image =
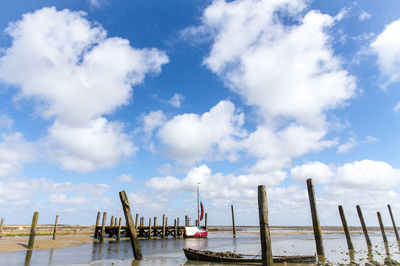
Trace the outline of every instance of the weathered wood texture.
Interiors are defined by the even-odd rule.
[[[143,259],[142,252],[141,250],[139,241],[136,234],[136,229],[135,229],[130,207],[129,201],[125,191],[120,191],[120,193],[119,193],[125,217],[126,220],[128,224],[128,231],[130,235],[130,239],[135,259],[137,260],[141,260]]]
[[[58,222],[59,215],[56,215],[54,227],[53,236],[53,240],[57,239],[56,238],[56,234]]]
[[[208,223],[206,222],[208,222],[207,219],[207,213],[205,213],[205,218],[204,216],[205,222],[205,230],[207,230]]]
[[[100,241],[101,243],[104,242],[105,230],[106,224],[107,212],[103,212],[103,217],[101,230],[100,235]]]
[[[262,265],[273,265],[273,260],[271,244],[270,233],[268,219],[268,213],[267,196],[265,186],[261,185],[258,188],[258,199],[259,217],[260,231],[261,245]]]
[[[96,223],[95,227],[97,228],[99,225],[101,213],[99,211],[97,214]],[[94,238],[98,237],[97,236],[96,232],[97,232],[95,229]]]
[[[121,225],[122,219],[120,216],[118,226],[117,239],[119,241],[120,241],[121,235]]]
[[[400,240],[399,236],[395,222],[391,208],[390,204],[387,205],[390,215],[394,230],[396,238],[397,241],[400,242]]]
[[[324,260],[324,256],[325,256],[323,244],[322,235],[321,229],[318,216],[317,205],[313,183],[311,178],[310,178],[308,179],[307,180],[307,184],[309,199],[313,225],[314,235],[316,245],[317,253],[319,260]]]
[[[385,231],[381,216],[380,212],[377,212],[377,215],[381,231],[384,243],[388,243],[388,242]]]
[[[28,249],[32,249],[34,246],[35,237],[37,224],[38,220],[38,216],[39,214],[38,212],[34,212],[33,216],[32,221],[31,227],[30,234],[28,242]]]
[[[359,205],[356,205],[357,212],[359,217],[362,228],[365,238],[367,245],[367,246],[372,247],[372,245],[371,241],[369,237],[368,231],[365,223],[361,209]]]
[[[353,244],[351,238],[349,229],[342,206],[340,204],[338,207],[342,223],[343,229],[345,234],[349,252],[350,262],[354,262],[355,260],[355,253]]]

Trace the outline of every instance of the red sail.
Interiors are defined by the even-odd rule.
[[[201,201],[200,204],[201,212],[200,217],[200,221],[202,221],[204,213],[204,209],[203,204]]]

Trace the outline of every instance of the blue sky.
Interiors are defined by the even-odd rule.
[[[267,185],[271,225],[307,225],[311,224],[305,182],[306,178],[313,178],[317,192],[321,223],[332,226],[340,223],[336,205],[343,204],[350,225],[359,225],[354,205],[362,205],[368,224],[377,225],[375,211],[383,211],[385,223],[390,223],[385,204],[391,204],[395,215],[400,217],[400,162],[396,152],[400,147],[398,137],[400,130],[400,3],[392,1],[312,1],[301,0],[181,1],[128,1],[120,0],[28,1],[0,2],[0,215],[9,223],[28,223],[33,211],[40,211],[40,223],[51,223],[57,213],[62,224],[91,224],[99,210],[122,217],[118,191],[125,189],[135,211],[146,217],[196,215],[195,202],[196,183],[200,182],[201,196],[211,224],[230,224],[230,204],[235,206],[237,224],[257,224],[257,184]]]

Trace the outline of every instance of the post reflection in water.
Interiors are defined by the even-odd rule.
[[[53,255],[54,249],[51,249],[50,252],[49,256],[48,265],[52,265],[53,257]]]
[[[29,266],[30,264],[33,250],[32,249],[28,249],[26,253],[25,259],[24,266]]]

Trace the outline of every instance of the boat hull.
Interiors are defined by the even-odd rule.
[[[209,233],[205,230],[200,229],[196,227],[185,227],[184,237],[187,238],[207,238],[208,234]]]
[[[208,255],[212,252],[207,251],[203,251],[191,249],[183,249],[185,255],[188,260],[197,261],[217,262],[232,263],[254,263],[261,264],[262,262],[261,258],[254,258],[255,256],[248,258],[239,258],[221,257],[212,255]],[[285,263],[283,262],[292,263],[311,263],[316,262],[316,256],[273,256],[273,263]],[[210,253],[206,255],[205,253]]]

